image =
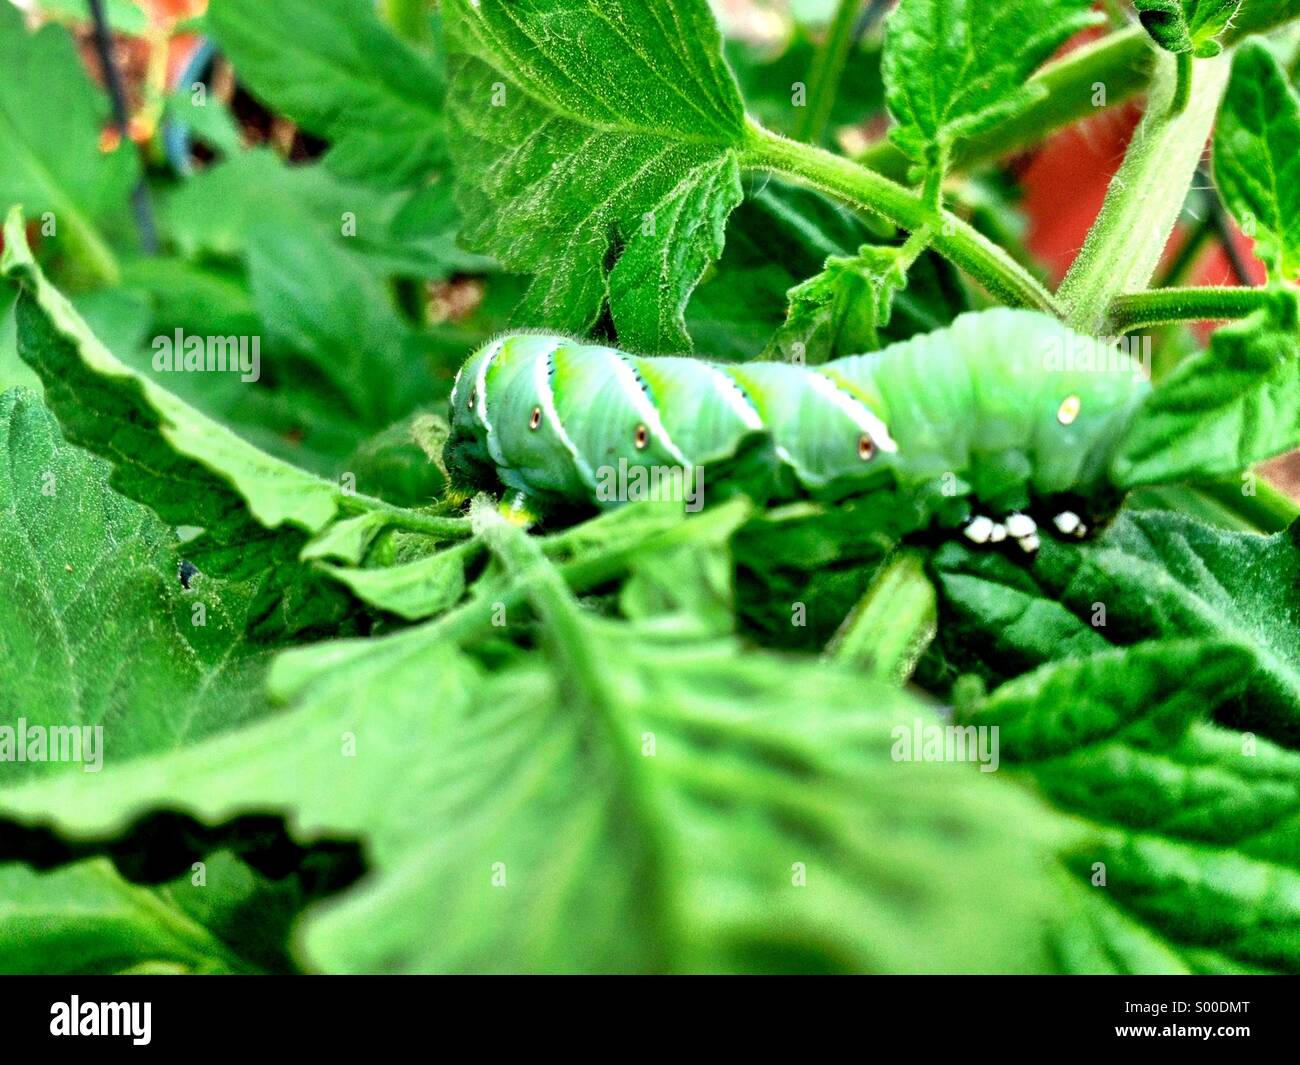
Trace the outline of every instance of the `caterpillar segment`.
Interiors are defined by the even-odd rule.
[[[497,482],[541,514],[558,506],[609,507],[628,500],[607,486],[633,471],[674,470],[704,477],[711,494],[732,486],[768,503],[803,498],[834,500],[887,488],[913,502],[919,526],[961,527],[970,543],[1013,543],[1032,553],[1044,532],[1068,538],[1084,535],[1118,503],[1108,471],[1120,435],[1150,389],[1139,364],[1111,346],[1071,332],[1052,318],[1034,312],[999,309],[961,316],[951,326],[868,354],[849,356],[816,368],[776,363],[725,364],[685,357],[641,357],[559,336],[524,333],[497,338],[471,355],[454,383],[447,463],[457,486],[484,487]]]

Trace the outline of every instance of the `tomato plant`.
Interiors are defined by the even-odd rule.
[[[213,0],[208,4],[104,4],[114,47],[101,51],[79,3],[0,0],[0,208],[7,209],[0,302],[0,692],[0,970],[11,972],[776,971],[1174,973],[1300,971],[1300,509],[1257,468],[1300,447],[1300,97],[1300,2],[1091,4],[1090,0],[902,0],[738,9],[701,0]],[[669,437],[706,470],[702,506],[637,497],[628,485]],[[625,462],[614,497],[584,481],[615,433]],[[1063,372],[1034,345],[1047,336],[1075,337],[1089,355]],[[1207,285],[1196,261],[1213,248],[1258,260]],[[845,490],[840,459],[896,471]],[[1060,154],[1104,128],[1113,152]],[[853,419],[840,453],[835,418]]]

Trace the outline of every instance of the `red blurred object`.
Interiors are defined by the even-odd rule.
[[[1142,105],[1131,103],[1105,111],[1051,136],[1021,170],[1023,205],[1029,224],[1027,246],[1048,268],[1057,283],[1069,269],[1104,201],[1111,180],[1122,161],[1130,139],[1142,113]],[[1200,255],[1186,282],[1203,285],[1239,285],[1227,256],[1216,240]],[[1248,265],[1250,283],[1261,284],[1266,279],[1265,267],[1251,254],[1253,243],[1233,225],[1234,241]],[[1087,31],[1073,38],[1062,51],[1062,55],[1105,33],[1100,29]],[[1178,248],[1187,235],[1180,225],[1172,235],[1166,254]]]
[[[1120,162],[1141,112],[1131,103],[1068,128],[1051,137],[1022,170],[1023,207],[1029,220],[1028,247],[1049,269],[1057,282],[1065,275],[1102,206],[1111,179]]]
[[[1213,243],[1200,258],[1194,274],[1195,283],[1206,285],[1234,285],[1238,283],[1227,255],[1219,243]],[[1250,284],[1261,285],[1267,281],[1267,271],[1262,261],[1256,257],[1253,251],[1254,241],[1242,233],[1233,222],[1234,243],[1248,271]]]
[[[207,0],[135,0],[136,5],[144,9],[153,23],[165,23],[203,14],[207,7]]]

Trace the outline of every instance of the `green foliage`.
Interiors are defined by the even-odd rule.
[[[1057,806],[1103,829],[1071,853],[1068,863],[1077,874],[1092,934],[1061,942],[1070,969],[1115,972],[1294,971],[1298,960],[1296,939],[1288,933],[1300,916],[1300,869],[1295,848],[1300,758],[1292,751],[1205,722],[1205,709],[1239,689],[1255,661],[1246,647],[1202,641],[1156,642],[1055,662],[1003,685],[962,719],[971,724],[999,722],[1005,757]]]
[[[100,130],[107,116],[107,106],[79,61],[69,34],[52,25],[30,35],[24,27],[22,13],[9,3],[0,6],[0,184],[7,209],[11,203],[22,203],[31,217],[54,221],[54,246],[71,261],[79,278],[116,280],[117,258],[107,245],[104,229],[122,220],[127,194],[138,174],[136,158],[126,149],[104,154],[98,149]]]
[[[1231,23],[1242,6],[1243,0],[1135,0],[1135,6],[1143,26],[1160,47],[1175,54],[1189,53],[1197,58],[1208,58],[1218,55],[1222,50],[1222,45],[1217,39]]]
[[[932,561],[947,625],[940,630],[950,664],[972,669],[995,681],[1059,658],[1093,654],[1110,643],[1124,645],[1143,640],[1196,637],[1240,644],[1249,648],[1256,662],[1241,696],[1223,710],[1232,720],[1293,745],[1300,736],[1300,653],[1295,642],[1300,574],[1299,524],[1272,536],[1221,531],[1180,515],[1158,511],[1126,512],[1095,544],[1081,546],[1047,545],[1030,571],[952,543],[939,550]]]
[[[1232,74],[1214,139],[1215,174],[1225,201],[1248,234],[1257,237],[1257,249],[1275,277],[1294,278],[1300,271],[1300,182],[1297,178],[1300,155],[1300,100],[1276,60],[1264,45],[1252,42],[1241,46],[1233,60]]]
[[[445,158],[444,122],[441,105],[442,73],[434,63],[405,44],[381,22],[369,0],[320,0],[314,3],[262,3],[257,0],[224,0],[213,5],[207,19],[215,38],[250,87],[268,103],[314,133],[332,142],[326,164],[340,176],[392,188],[404,188],[434,172]]]
[[[293,561],[306,533],[319,531],[338,514],[343,495],[338,487],[264,454],[118,361],[91,333],[64,297],[50,285],[28,251],[18,211],[7,220],[3,271],[24,286],[16,311],[23,355],[42,375],[50,408],[64,415],[64,430],[71,441],[101,452],[114,463],[113,486],[128,497],[147,503],[164,519],[204,530],[190,548],[196,563],[221,574],[263,582],[261,608],[272,626],[293,629],[337,621],[340,603],[299,572]]]
[[[1010,119],[1030,105],[1044,90],[1026,81],[1072,34],[1095,21],[1088,0],[910,0],[900,5],[888,21],[882,69],[889,109],[897,124],[889,136],[934,181],[946,171],[955,144]]]
[[[185,550],[154,513],[109,489],[107,464],[63,442],[54,420],[32,393],[12,389],[0,397],[0,508],[11,517],[0,525],[0,561],[12,587],[0,606],[0,685],[27,726],[101,729],[100,738],[81,747],[81,763],[0,760],[0,787],[26,780],[95,775],[82,770],[195,743],[261,717],[269,706],[261,691],[272,652],[244,634],[252,588],[195,572],[185,589],[177,575]],[[96,972],[159,963],[183,971],[251,971],[288,965],[276,940],[304,898],[287,900],[288,883],[276,889],[231,854],[212,855],[203,891],[192,885],[190,873],[167,886],[146,887],[129,884],[104,860],[86,860],[43,874],[16,862],[0,862],[0,969],[7,972]],[[148,668],[133,668],[123,660],[123,648],[130,648]],[[243,908],[263,907],[259,919]]]
[[[529,600],[546,623],[548,669],[526,658],[489,675],[427,626],[381,640],[307,648],[278,659],[270,690],[288,709],[225,738],[126,767],[109,790],[71,779],[59,790],[11,789],[0,808],[21,823],[37,816],[106,842],[122,835],[141,811],[182,801],[211,824],[246,806],[294,811],[298,824],[317,833],[367,837],[375,867],[373,878],[305,923],[303,964],[335,971],[529,970],[933,969],[983,971],[1047,964],[1038,930],[1050,923],[1051,878],[1041,856],[999,831],[997,817],[1019,817],[1042,833],[1051,822],[1025,798],[949,764],[890,762],[891,726],[931,712],[907,696],[812,664],[798,667],[764,655],[739,655],[731,642],[702,645],[673,631],[587,618],[533,544],[498,520],[484,534],[507,569],[525,581]],[[1010,911],[1022,932],[991,945],[982,928]],[[970,905],[972,866],[1001,910]],[[376,720],[358,712],[354,692],[369,690],[386,712]],[[810,684],[823,696],[799,715],[787,710]],[[340,768],[342,734],[356,734],[355,761]],[[597,666],[612,657],[627,665],[612,678]],[[216,759],[230,768],[215,782],[208,769]]]
[[[86,25],[84,4],[38,0],[53,22],[34,32],[0,0],[0,207],[7,211],[0,292],[0,391],[0,726],[103,727],[103,766],[0,758],[0,972],[1300,972],[1300,522],[1250,465],[1299,445],[1296,187],[1300,106],[1266,33],[1300,16],[1300,3],[1139,2],[1153,45],[1136,25],[1052,62],[1067,37],[1096,20],[1087,1],[901,0],[880,31],[851,42],[822,147],[785,140],[802,117],[791,91],[813,68],[814,37],[802,23],[766,45],[722,38],[704,0],[447,0],[436,19],[395,18],[366,0],[218,0],[204,18],[245,94],[196,106],[185,86],[141,92],[144,117],[182,120],[209,151],[172,159],[170,140],[101,151],[109,101],[84,70],[66,24]],[[647,502],[527,528],[508,502],[451,493],[439,464],[452,378],[468,352],[508,329],[563,329],[635,350],[820,362],[933,330],[988,302],[1026,303],[1097,333],[1148,320],[1233,315],[1209,337],[1156,335],[1157,383],[1107,460],[1116,492],[1141,485],[1118,512],[1091,498],[1103,521],[1081,542],[1043,533],[1038,554],[971,544],[954,529],[915,532],[914,502],[893,492],[767,509],[712,482],[701,514]],[[1016,167],[963,176],[950,164],[995,159],[1096,108],[1093,85],[1149,95],[1148,114],[1068,282],[1049,293],[1005,209]],[[1215,120],[1215,180],[1273,276],[1256,292],[1146,289]],[[258,337],[260,378],[155,369],[156,339]],[[894,141],[927,184],[919,195],[849,160],[841,150],[888,108]],[[926,757],[912,739],[948,725],[999,730],[986,758]],[[146,257],[132,228],[132,189],[142,177],[163,247]],[[1175,59],[1196,55],[1191,99],[1177,115]],[[120,34],[144,31],[137,7],[107,4]],[[1010,372],[986,385],[1011,409],[1023,401]]]
[[[792,135],[802,109],[794,105],[794,85],[805,83],[815,56],[815,44],[805,27],[796,25],[789,39],[776,48],[730,39],[724,42],[724,52],[740,87],[748,112],[766,127],[787,135]],[[884,107],[884,93],[880,74],[881,56],[879,36],[857,42],[847,56],[838,91],[831,102],[829,124],[832,129],[860,123],[881,114]]]
[[[509,269],[535,274],[519,316],[534,325],[582,333],[590,329],[606,305],[622,342],[646,351],[682,350],[690,346],[682,315],[690,293],[722,249],[726,218],[742,199],[736,150],[744,144],[744,117],[739,93],[721,58],[718,34],[703,0],[609,3],[594,20],[587,4],[573,0],[537,0],[505,7],[452,0],[446,6],[451,82],[449,101],[453,153],[474,177],[457,185],[466,223],[462,238],[473,248],[496,255]],[[580,33],[583,39],[580,78],[570,67],[575,58],[564,41]]]
[[[250,588],[197,574],[184,589],[177,573],[183,554],[173,532],[150,510],[109,490],[107,464],[65,444],[51,415],[30,391],[10,390],[0,398],[0,450],[4,456],[0,504],[11,517],[0,529],[0,559],[14,586],[0,607],[0,659],[4,664],[3,688],[30,724],[109,724],[102,753],[108,762],[151,748],[160,736],[182,745],[237,724],[255,712],[267,650],[247,641],[244,631]],[[52,764],[2,761],[0,770],[6,781],[55,768]],[[121,669],[120,648],[131,645],[151,664],[148,671]],[[110,724],[127,713],[134,723],[129,731]]]
[[[1300,323],[1295,292],[1288,290],[1272,291],[1269,304],[1250,317],[1223,327],[1214,334],[1209,348],[1182,361],[1166,379],[1129,428],[1116,460],[1115,475],[1120,485],[1159,484],[1236,473],[1265,458],[1300,447]]]
[[[789,290],[790,310],[786,321],[775,337],[775,346],[786,359],[799,355],[809,364],[819,364],[840,356],[875,350],[881,346],[879,330],[889,324],[894,296],[906,285],[906,264],[901,247],[863,245],[854,257],[828,257],[823,272]]]

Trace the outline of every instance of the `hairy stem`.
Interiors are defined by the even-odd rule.
[[[375,511],[383,512],[391,526],[428,535],[440,539],[468,538],[473,532],[470,520],[464,517],[431,514],[394,505],[378,498],[359,494],[339,497],[340,508],[343,513],[357,515]]]
[[[912,233],[927,226],[933,229],[933,246],[1005,304],[1034,308],[1056,314],[1060,311],[1051,293],[1010,255],[955,215],[929,207],[918,194],[843,157],[785,138],[750,123],[747,147],[740,154],[741,167],[768,170],[806,183],[866,211],[877,214]]]
[[[1242,490],[1242,482],[1235,477],[1197,486],[1201,492],[1260,530],[1272,533],[1287,528],[1300,516],[1300,504],[1261,478],[1256,479],[1253,495],[1245,495]]]
[[[1112,301],[1122,293],[1139,292],[1149,284],[1180,212],[1205,147],[1227,82],[1229,63],[1225,56],[1200,61],[1185,109],[1175,114],[1171,108],[1179,83],[1174,57],[1161,53],[1147,112],[1133,137],[1121,167],[1112,180],[1103,207],[1057,294],[1065,309],[1067,323],[1082,332],[1099,334],[1107,331]]]
[[[796,139],[818,144],[824,136],[850,51],[854,43],[854,29],[865,0],[839,0],[826,37],[815,53],[808,77],[808,95],[807,106],[801,110],[795,130]]]
[[[1243,318],[1265,305],[1265,290],[1257,288],[1229,287],[1194,287],[1157,289],[1118,296],[1112,301],[1109,318],[1111,326],[1119,333],[1180,322],[1217,321]]]

